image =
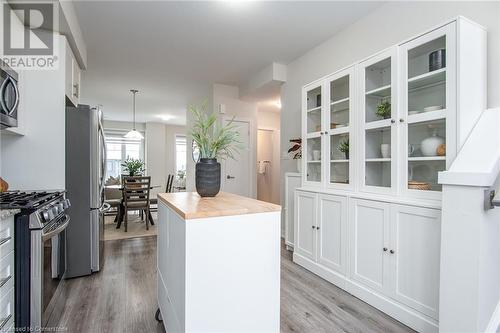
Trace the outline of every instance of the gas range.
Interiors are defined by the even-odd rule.
[[[0,193],[0,209],[20,209],[24,215],[29,215],[29,225],[30,229],[41,229],[60,216],[71,205],[69,200],[65,198],[65,191],[8,191],[6,192]]]
[[[0,209],[20,209],[19,213],[15,215],[14,228],[15,286],[15,326],[18,331],[29,331],[45,326],[48,322],[49,316],[59,314],[54,309],[61,300],[58,296],[63,287],[66,268],[66,229],[70,221],[68,210],[70,203],[65,197],[65,191],[7,191],[0,194]]]

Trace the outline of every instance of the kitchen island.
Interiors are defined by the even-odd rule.
[[[280,312],[280,206],[232,194],[220,192],[215,198],[201,198],[196,192],[158,193],[158,249],[157,266],[158,304],[165,327],[168,332],[234,332],[241,331],[264,332],[279,332]]]

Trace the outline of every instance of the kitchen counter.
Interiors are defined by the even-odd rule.
[[[201,198],[197,193],[180,192],[158,194],[157,289],[159,309],[167,332],[233,332],[237,331],[260,332],[279,332],[280,322],[280,206],[228,193],[219,193],[215,198]]]
[[[0,210],[0,220],[3,220],[20,212],[20,210],[18,209],[3,209],[5,210]]]
[[[253,214],[280,211],[281,206],[229,193],[221,192],[214,198],[201,197],[195,192],[179,192],[177,193],[162,193],[158,194],[159,200],[163,202],[171,208],[185,220],[200,218],[249,214]]]

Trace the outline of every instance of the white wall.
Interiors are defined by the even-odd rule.
[[[151,177],[151,183],[154,185],[160,185],[160,187],[152,189],[150,196],[154,198],[157,193],[164,192],[164,184],[166,184],[166,163],[167,159],[166,150],[166,129],[164,124],[150,122],[146,123],[145,144],[146,174]]]
[[[265,186],[265,190],[270,193],[270,202],[278,204],[280,203],[280,115],[279,110],[276,106],[260,105],[259,103],[257,113],[257,129],[272,130],[272,136],[271,138],[272,142],[267,142],[273,147],[269,147],[272,151],[270,168],[268,166],[269,174],[269,178],[270,182],[262,182],[259,178],[265,176],[257,174],[257,186]],[[257,149],[257,157],[262,149],[267,149],[260,144],[266,145],[266,142],[259,142]],[[260,160],[258,156],[256,161]]]
[[[282,86],[281,141],[282,151],[288,147],[288,139],[301,136],[301,86],[360,60],[388,47],[427,30],[451,18],[462,15],[488,28],[488,107],[494,107],[500,105],[500,56],[500,2],[436,2],[390,2],[382,6],[302,56],[287,65],[287,82]],[[282,192],[284,184],[284,173],[290,171],[296,171],[296,163],[291,160],[282,160],[281,176],[282,180]]]

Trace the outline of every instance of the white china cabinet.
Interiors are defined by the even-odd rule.
[[[441,213],[441,187],[437,181],[439,172],[449,167],[486,105],[486,30],[461,16],[369,57],[335,73],[326,76],[303,87],[302,133],[304,146],[302,187],[295,191],[294,246],[294,261],[383,311],[418,331],[437,331],[439,326],[439,273]]]
[[[303,162],[304,178],[304,184],[319,186],[325,183],[327,187],[346,189],[352,189],[354,168],[351,157],[351,153],[354,140],[353,130],[355,124],[353,115],[354,95],[354,65],[336,73],[319,82],[313,83],[303,88],[303,122],[305,126],[303,136],[305,144],[303,148],[304,156]]]

